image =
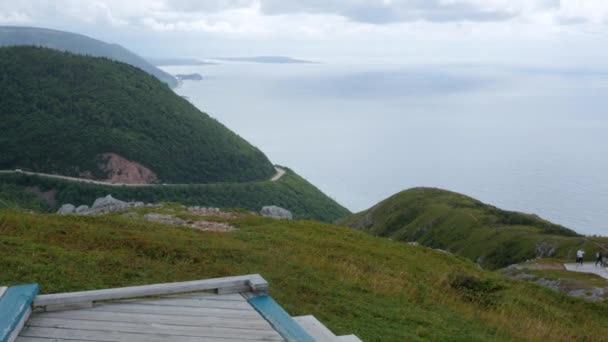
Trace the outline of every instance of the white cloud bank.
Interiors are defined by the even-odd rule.
[[[158,44],[169,45],[178,52],[210,54],[242,50],[256,52],[298,53],[326,55],[341,52],[351,54],[401,55],[417,51],[426,56],[444,52],[444,59],[467,60],[468,56],[517,56],[525,53],[524,49],[537,50],[544,44],[543,57],[555,53],[569,59],[572,54],[565,45],[574,44],[578,50],[582,49],[580,63],[584,65],[585,56],[599,59],[593,48],[605,43],[608,26],[608,1],[604,0],[52,0],[26,0],[16,1],[0,0],[0,25],[19,25],[42,26],[75,31],[129,45],[136,41],[135,48],[148,53],[163,54],[154,50]],[[189,45],[202,42],[207,42],[197,50]],[[474,51],[482,47],[483,51]]]

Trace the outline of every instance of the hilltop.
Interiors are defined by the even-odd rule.
[[[67,216],[32,214],[0,209],[0,284],[6,285],[35,282],[41,283],[41,293],[48,293],[189,280],[260,272],[270,283],[271,294],[293,315],[313,314],[338,334],[355,333],[365,341],[419,341],[423,340],[498,341],[527,340],[568,341],[577,340],[598,341],[608,334],[607,302],[593,303],[567,296],[524,281],[508,279],[497,273],[484,271],[466,259],[419,246],[413,246],[342,227],[310,221],[282,221],[252,216],[239,212],[231,218],[213,217],[205,218],[196,213],[184,211],[179,205],[162,209],[137,209],[127,215],[119,213],[101,216]],[[143,217],[150,212],[173,215],[189,221],[205,220],[224,223],[236,228],[224,233],[202,231],[187,227],[150,222]]]
[[[103,57],[129,64],[139,68],[156,77],[171,87],[176,87],[178,83],[176,79],[171,75],[151,64],[143,58],[117,44],[111,44],[79,34],[56,30],[42,28],[28,27],[0,26],[0,47],[7,46],[32,46],[45,47],[85,55],[97,57]]]
[[[577,248],[585,248],[590,256],[597,247],[597,244],[569,229],[542,219],[535,215],[503,210],[461,194],[439,189],[425,188],[415,188],[396,194],[367,210],[350,216],[338,222],[341,224],[376,235],[404,242],[415,242],[431,247],[445,250],[468,258],[487,268],[494,269],[540,257],[548,257],[572,259]]]
[[[274,167],[262,152],[175,93],[155,78],[132,66],[107,59],[90,57],[43,48],[27,47],[0,48],[0,129],[3,133],[0,137],[0,170],[17,169],[124,183],[207,183],[260,181],[269,179],[275,172]]]

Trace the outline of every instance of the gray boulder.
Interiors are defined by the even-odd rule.
[[[65,215],[66,214],[72,214],[74,213],[76,208],[74,205],[70,204],[65,204],[61,206],[57,212],[57,214]]]
[[[266,206],[262,208],[261,212],[260,212],[262,216],[269,217],[277,219],[285,219],[290,220],[294,219],[292,213],[288,210],[277,206]]]
[[[85,212],[89,209],[89,206],[85,205],[81,205],[79,206],[75,209],[75,213],[79,213],[78,214]]]
[[[108,195],[105,197],[96,199],[91,208],[94,209],[104,208],[111,207],[124,207],[128,206],[128,203],[114,198],[110,195]]]

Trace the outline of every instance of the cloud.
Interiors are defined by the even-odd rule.
[[[471,21],[476,22],[507,20],[517,15],[516,9],[506,6],[490,6],[469,1],[443,0],[403,0],[381,1],[347,0],[302,0],[298,1],[264,0],[260,2],[262,11],[268,14],[282,14],[298,12],[303,13],[328,13],[341,15],[357,22],[376,24],[381,24],[422,20],[433,22]]]

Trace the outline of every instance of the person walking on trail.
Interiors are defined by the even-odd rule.
[[[596,260],[595,267],[599,266],[597,265],[603,266],[603,256],[601,252],[602,251],[597,251],[596,254]]]
[[[576,263],[580,265],[581,266],[583,266],[584,260],[584,256],[585,252],[581,249],[580,248],[577,252],[577,254]]]

